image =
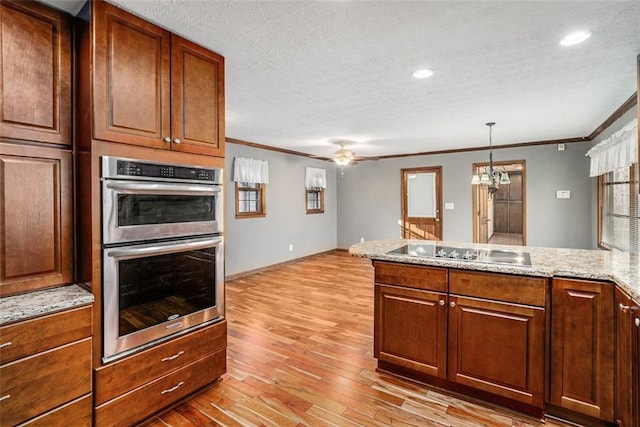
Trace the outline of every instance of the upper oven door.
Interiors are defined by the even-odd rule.
[[[103,244],[109,244],[216,233],[222,232],[222,191],[220,186],[212,185],[120,180],[104,180],[102,186]]]

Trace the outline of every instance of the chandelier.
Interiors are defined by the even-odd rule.
[[[510,179],[506,170],[498,170],[494,168],[492,156],[492,128],[495,124],[495,122],[489,122],[485,125],[489,126],[489,166],[484,168],[481,174],[474,174],[471,183],[474,185],[486,185],[489,194],[489,198],[492,198],[493,194],[497,191],[500,184],[505,185],[510,183]]]

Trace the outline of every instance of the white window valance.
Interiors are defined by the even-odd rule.
[[[633,119],[621,129],[614,133],[608,138],[591,148],[586,155],[591,157],[590,172],[591,177],[597,176],[623,168],[630,166],[638,161],[638,119]]]
[[[305,188],[326,188],[326,170],[324,169],[315,168],[307,167],[305,170]]]
[[[268,184],[269,180],[268,167],[268,162],[265,160],[258,160],[249,158],[235,157],[234,162],[233,179],[235,182],[260,183]]]

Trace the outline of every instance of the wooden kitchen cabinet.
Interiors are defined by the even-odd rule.
[[[536,414],[541,413],[544,402],[545,309],[548,281],[543,278],[458,270],[375,261],[374,353],[380,363],[378,368],[428,381],[435,377],[434,383],[461,391],[460,386],[505,398],[501,403],[516,402],[520,409]]]
[[[37,289],[70,283],[73,278],[73,208],[71,152],[61,149],[4,143],[0,142],[0,219],[0,251],[3,255],[0,264],[0,296],[6,296]]]
[[[375,296],[374,355],[380,361],[386,362],[421,373],[442,378],[446,378],[447,332],[447,293],[409,289],[392,286],[375,285]]]
[[[618,426],[623,427],[636,426],[638,408],[633,403],[633,398],[637,392],[634,380],[635,371],[638,367],[634,365],[635,350],[633,346],[633,336],[635,327],[634,322],[633,303],[630,297],[619,288],[615,289],[615,310],[616,338],[615,347],[616,351],[615,398],[615,420]]]
[[[517,401],[539,408],[543,407],[544,393],[544,334],[545,312],[544,308],[473,298],[449,295],[449,336],[448,377],[450,381]]]
[[[0,419],[3,425],[15,425],[50,426],[91,425],[91,408],[92,373],[91,352],[92,345],[91,330],[91,306],[84,306],[0,327]]]
[[[103,1],[96,1],[92,3],[93,45],[93,137],[97,139],[205,155],[224,156],[224,58],[197,45]]]
[[[2,61],[0,61],[0,99],[2,99],[0,115],[0,137],[4,138],[33,141],[71,146],[71,32],[70,17],[66,14],[47,7],[34,1],[13,1],[1,0],[0,5],[0,48],[2,52]]]
[[[601,282],[571,279],[554,278],[552,284],[551,339],[550,392],[550,404],[560,408],[609,422],[614,420],[614,322],[614,298],[613,285]]]
[[[94,397],[96,426],[124,426],[133,425],[219,378],[226,370],[226,348],[227,326],[226,320],[194,331],[95,369],[95,388]]]

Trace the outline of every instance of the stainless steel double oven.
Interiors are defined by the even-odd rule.
[[[223,204],[222,169],[170,164],[104,156],[102,160],[102,186],[103,362],[111,361],[157,341],[185,332],[199,325],[222,319],[224,312],[224,248],[222,232],[222,208]]]

